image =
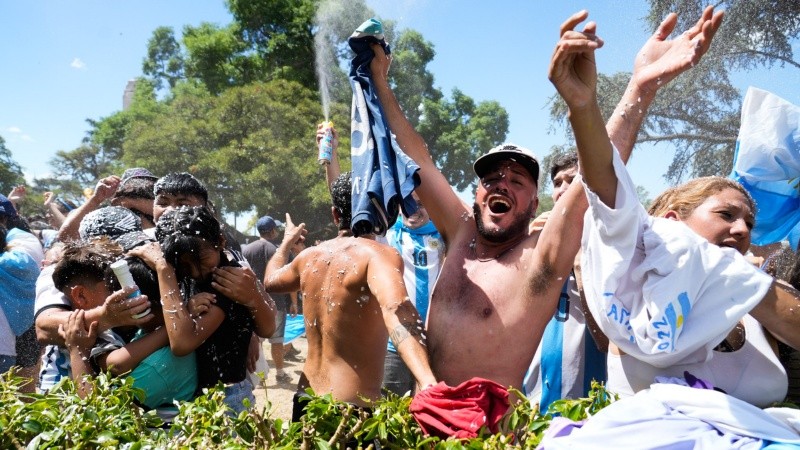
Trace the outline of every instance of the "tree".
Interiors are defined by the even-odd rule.
[[[666,176],[673,185],[688,177],[730,174],[740,121],[741,94],[730,82],[732,74],[777,66],[787,66],[800,69],[800,64],[794,58],[791,45],[797,41],[800,30],[800,6],[797,2],[741,0],[725,0],[715,4],[716,8],[725,10],[725,18],[715,37],[711,47],[698,66],[680,76],[669,85],[662,89],[650,109],[638,137],[637,142],[670,143],[676,151]],[[684,30],[694,25],[705,4],[691,0],[651,0],[651,7],[647,20],[652,32],[669,12],[679,11],[679,22],[675,30]],[[631,74],[621,73],[608,76],[600,76],[598,87],[599,102],[606,118],[611,114]],[[561,100],[555,97],[551,100],[551,115],[558,124],[566,125],[566,110]]]
[[[137,121],[146,122],[155,114],[159,106],[154,93],[154,85],[143,77],[137,80],[132,104],[128,110],[118,112],[100,120],[86,119],[89,129],[78,148],[71,150],[59,150],[49,163],[53,170],[53,176],[35,180],[37,185],[45,188],[45,190],[57,191],[74,199],[81,198],[83,189],[87,187],[93,187],[99,179],[114,174],[121,174],[123,170],[121,163],[123,147],[131,122]]]
[[[320,166],[316,162],[316,151],[314,147],[314,134],[319,108],[316,94],[298,83],[281,80],[230,88],[216,97],[200,86],[179,85],[165,108],[146,120],[132,122],[125,144],[123,161],[128,166],[143,166],[160,175],[173,171],[188,171],[207,184],[211,198],[221,212],[242,214],[255,209],[258,215],[269,214],[280,218],[287,212],[308,225],[313,237],[329,237],[333,231],[329,211],[330,199]],[[347,108],[340,107],[334,110],[334,120],[346,123]],[[341,146],[348,149],[349,139],[343,135]],[[343,170],[348,166],[345,158]]]
[[[16,186],[24,183],[24,177],[21,166],[15,161],[14,161],[10,151],[5,144],[5,139],[0,136],[0,194],[6,195]]]
[[[284,79],[298,82],[307,88],[316,89],[316,80],[314,65],[313,20],[319,2],[312,0],[227,0],[227,4],[238,26],[235,30],[239,38],[249,46],[265,63],[264,70],[268,75],[267,79]]]
[[[196,79],[203,83],[212,94],[218,94],[227,88],[235,86],[241,86],[254,81],[264,79],[263,61],[255,54],[250,53],[247,43],[238,38],[238,27],[235,23],[223,28],[209,23],[204,23],[197,27],[188,26],[184,28],[183,41],[187,54],[185,65],[186,76],[190,79]]]
[[[170,27],[158,27],[154,32],[147,45],[147,57],[143,60],[142,69],[143,74],[151,81],[157,90],[159,90],[164,87],[164,83],[168,84],[169,88],[174,88],[179,79],[184,79],[184,58],[180,44],[175,38],[173,29]]]
[[[223,213],[246,213],[255,208],[259,214],[278,215],[289,212],[306,222],[310,229],[334,231],[330,225],[329,195],[320,167],[315,163],[314,130],[321,118],[317,83],[314,79],[314,32],[321,32],[325,20],[324,51],[335,56],[330,64],[331,82],[337,91],[331,96],[330,115],[341,131],[340,150],[349,148],[348,124],[351,92],[344,67],[352,55],[345,40],[362,21],[347,11],[370,12],[362,0],[346,3],[321,2],[331,8],[328,16],[315,15],[317,0],[228,0],[235,22],[225,26],[207,24],[184,27],[180,46],[168,28],[158,28],[149,41],[143,71],[147,77],[138,80],[135,98],[129,109],[90,123],[91,127],[83,146],[71,152],[61,152],[53,163],[61,165],[58,179],[84,182],[126,167],[143,166],[159,176],[172,171],[189,171],[208,184],[213,199]],[[402,104],[431,146],[434,159],[459,190],[473,183],[472,162],[480,153],[504,140],[508,126],[508,113],[496,102],[477,102],[456,88],[448,99],[433,85],[434,77],[426,68],[434,56],[433,46],[414,30],[404,30],[396,38],[392,21],[385,21],[385,34],[393,44],[395,63],[391,75]],[[169,92],[159,100],[154,93],[165,82],[169,82]],[[340,151],[343,171],[350,166],[347,150]],[[183,57],[183,80],[177,67]]]

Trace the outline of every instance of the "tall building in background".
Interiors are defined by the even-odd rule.
[[[136,86],[136,79],[130,79],[127,84],[123,96],[123,105],[122,109],[127,110],[132,102]]]

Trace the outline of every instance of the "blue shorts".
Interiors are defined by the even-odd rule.
[[[286,319],[288,314],[286,310],[277,309],[275,319],[276,327],[274,332],[268,340],[270,344],[282,344],[284,341],[285,330],[286,324]]]

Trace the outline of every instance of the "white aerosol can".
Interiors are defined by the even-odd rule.
[[[142,295],[131,275],[127,261],[124,258],[112,263],[111,268],[115,274],[120,284],[123,288],[131,286],[138,288],[127,296],[131,299]],[[132,315],[132,318],[137,319],[144,317],[150,313],[152,309],[148,308],[146,310],[138,314]]]

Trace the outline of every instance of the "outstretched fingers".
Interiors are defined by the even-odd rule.
[[[564,34],[570,31],[573,31],[576,26],[583,21],[588,17],[588,10],[583,10],[574,14],[567,19],[560,27],[560,36],[564,37]]]
[[[596,35],[597,27],[596,22],[588,22],[581,31],[574,30],[579,23],[589,17],[586,10],[574,14],[561,25],[560,32],[560,39],[555,48],[548,72],[548,77],[570,108],[581,108],[591,104],[595,95],[596,77],[596,68],[594,51],[603,46],[603,41]]]
[[[661,23],[658,28],[655,34],[654,33],[654,38],[662,41],[666,40],[669,36],[674,30],[677,24],[678,16],[676,13],[670,13]]]

